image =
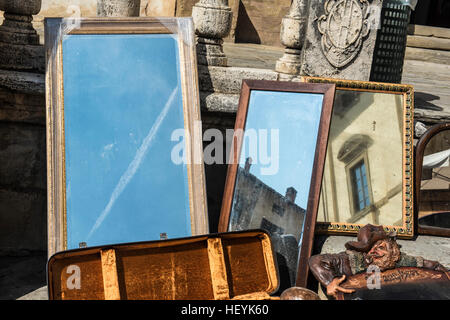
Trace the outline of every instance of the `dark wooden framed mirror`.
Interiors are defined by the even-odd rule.
[[[450,237],[450,122],[435,125],[426,131],[426,132],[419,140],[416,147],[415,166],[416,208],[415,212],[416,216],[416,229],[418,234]]]
[[[243,80],[242,88],[230,156],[219,225],[219,232],[246,230],[260,228],[268,231],[274,244],[280,276],[280,291],[295,286],[306,287],[308,272],[308,259],[311,253],[322,177],[335,89],[335,84],[311,84],[292,82],[253,80]]]

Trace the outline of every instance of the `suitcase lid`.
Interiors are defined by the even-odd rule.
[[[265,292],[269,294],[276,292],[279,285],[279,275],[270,236],[263,230],[252,230],[248,231],[230,232],[175,239],[121,244],[78,249],[56,253],[49,259],[47,267],[49,299],[73,299],[77,300],[92,299],[170,300],[227,299],[256,292]]]

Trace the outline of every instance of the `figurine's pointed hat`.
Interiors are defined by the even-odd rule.
[[[396,237],[396,233],[391,233],[387,234],[384,230],[382,226],[376,226],[369,224],[367,224],[359,230],[357,237],[357,241],[350,241],[345,244],[345,247],[349,250],[353,250],[361,252],[368,252],[375,243],[380,240]]]

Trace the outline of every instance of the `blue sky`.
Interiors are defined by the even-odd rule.
[[[307,204],[319,124],[322,107],[323,95],[306,93],[261,91],[253,90],[251,92],[246,125],[246,130],[251,129],[257,130],[268,129],[267,144],[268,156],[276,156],[276,150],[271,150],[271,136],[270,129],[279,129],[279,147],[278,172],[271,175],[263,174],[261,169],[271,166],[267,164],[253,163],[250,172],[266,184],[284,196],[288,187],[294,187],[297,191],[296,204],[305,209]],[[245,160],[250,154],[249,148],[245,148],[241,153],[240,164],[244,167]],[[260,148],[258,148],[258,161],[260,153]],[[262,137],[258,134],[258,140]]]
[[[69,35],[63,39],[63,62],[66,153],[68,248],[76,248],[80,242],[87,242],[88,246],[115,243],[159,239],[160,233],[166,232],[169,238],[187,236],[191,234],[190,226],[187,177],[186,165],[174,165],[170,158],[173,145],[169,137],[174,129],[183,128],[182,97],[180,83],[177,39],[170,35],[149,35]]]

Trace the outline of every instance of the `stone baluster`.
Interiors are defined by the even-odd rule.
[[[0,10],[4,11],[4,21],[0,29],[0,69],[15,70],[38,72],[43,72],[45,68],[43,47],[39,45],[39,37],[32,24],[33,19],[32,15],[38,14],[41,8],[41,0],[29,0],[25,1],[15,0],[0,0]]]
[[[41,11],[41,0],[0,0],[0,10],[4,11],[4,20],[0,28],[0,170],[0,255],[26,255],[31,252],[42,251],[47,249],[46,226],[46,155],[45,78],[45,60],[44,47],[39,44],[39,37],[32,24],[33,16]],[[39,265],[37,269],[43,269],[45,265]]]
[[[102,17],[138,17],[140,13],[140,0],[97,0],[97,16]]]
[[[308,2],[307,0],[293,0],[288,14],[282,19],[280,36],[281,42],[285,47],[284,55],[277,61],[275,69],[276,71],[281,73],[295,75],[299,74],[301,65],[301,51],[305,33],[307,20]]]
[[[232,22],[232,13],[231,9],[228,5],[228,0],[201,0],[192,8],[192,15],[197,36],[197,48],[198,62],[200,65],[217,66],[227,66],[227,58],[223,51],[223,38],[229,34]]]

